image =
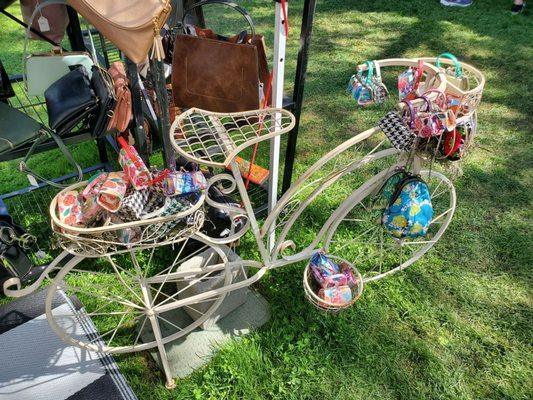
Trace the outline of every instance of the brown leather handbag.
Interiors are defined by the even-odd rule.
[[[159,60],[163,59],[163,53],[160,32],[171,10],[170,0],[68,0],[68,4],[72,6],[77,12],[85,18],[133,62],[140,63],[145,60],[152,47],[152,56]]]
[[[128,81],[123,63],[120,61],[115,61],[110,67],[108,71],[113,83],[116,99],[116,104],[111,118],[108,125],[107,130],[111,131],[115,130],[121,133],[127,129],[132,116],[132,104],[131,93],[128,86]]]
[[[184,13],[184,21],[189,13],[196,8],[210,4],[221,4],[231,7],[242,14],[250,26],[251,34],[245,32],[229,39],[215,34],[212,30],[193,27],[187,27],[198,36],[179,35],[175,38],[172,63],[172,88],[174,104],[179,107],[196,107],[215,112],[234,112],[258,109],[263,96],[263,87],[269,79],[268,67],[263,37],[256,34],[253,22],[249,14],[241,7],[233,3],[223,0],[206,0],[196,4]]]

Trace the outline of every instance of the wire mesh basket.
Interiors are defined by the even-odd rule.
[[[150,248],[175,243],[198,232],[203,226],[205,216],[203,208],[205,200],[205,192],[201,192],[198,198],[187,210],[166,216],[155,216],[163,213],[166,206],[162,207],[159,213],[154,213],[146,218],[130,222],[120,223],[113,223],[109,218],[104,226],[90,228],[68,225],[60,220],[57,212],[59,196],[69,191],[82,189],[87,185],[86,181],[68,187],[57,194],[50,204],[51,225],[60,247],[72,254],[87,257],[98,257],[126,252],[136,249]]]
[[[328,258],[334,260],[340,264],[347,265],[351,270],[356,281],[355,285],[348,288],[351,292],[351,299],[348,301],[329,301],[319,296],[319,292],[326,289],[320,288],[314,277],[309,264],[305,268],[303,276],[303,284],[305,295],[308,301],[320,310],[330,312],[337,312],[349,308],[358,300],[362,293],[364,284],[361,273],[357,270],[353,264],[339,257],[327,255]]]
[[[289,112],[282,109],[271,108],[237,113],[216,113],[194,108],[192,108],[177,117],[171,128],[171,138],[173,146],[179,154],[192,161],[208,166],[225,168],[241,151],[250,146],[290,131],[295,126],[295,117]]]

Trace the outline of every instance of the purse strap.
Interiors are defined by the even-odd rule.
[[[441,58],[446,58],[450,60],[454,63],[455,71],[455,76],[459,78],[463,77],[461,65],[457,58],[452,54],[450,53],[441,53],[436,59],[435,63],[436,67],[441,68]]]
[[[365,81],[365,84],[369,85],[371,82],[371,78],[373,77],[374,73],[373,61],[368,60],[364,62],[367,67],[367,73]],[[361,73],[361,77],[362,75],[362,71],[360,71]]]
[[[34,152],[37,146],[46,139],[46,135],[43,135],[33,143],[25,157],[19,164],[19,171],[30,175],[36,179],[54,187],[61,188],[65,188],[73,184],[72,183],[66,184],[61,184],[47,179],[37,174],[26,165],[29,158]],[[74,159],[72,155],[60,137],[56,133],[51,130],[46,130],[46,131],[56,143],[61,152],[72,166],[74,166],[77,172],[77,184],[83,180],[83,172],[79,164]]]
[[[427,96],[423,95],[415,97],[415,101],[417,99],[423,99],[426,104],[426,112],[431,112],[433,108],[432,102],[431,102]]]
[[[412,104],[409,100],[402,100],[401,103],[403,103],[407,105],[409,110],[410,120],[409,124],[409,128],[414,128],[415,116],[415,112],[414,108]]]
[[[414,91],[415,90],[417,90],[420,84],[421,79],[423,74],[423,70],[424,62],[421,60],[419,60],[415,75]]]
[[[195,4],[189,8],[184,12],[183,17],[181,23],[183,28],[185,25],[185,20],[188,14],[195,9],[206,5],[217,4],[221,4],[232,8],[240,13],[244,18],[250,27],[251,31],[251,37],[252,35],[251,41],[253,42],[255,38],[256,33],[254,24],[252,19],[250,15],[244,8],[233,2],[225,0],[204,0]]]

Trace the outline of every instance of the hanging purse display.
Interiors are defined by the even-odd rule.
[[[381,70],[378,62],[374,61],[366,61],[365,63],[367,67],[367,74],[365,78],[361,70],[351,77],[347,89],[352,95],[359,105],[380,104],[384,102],[388,95],[388,91],[381,78]]]
[[[89,54],[85,52],[64,52],[59,49],[56,49],[49,52],[45,52],[28,54],[28,44],[31,32],[28,26],[26,33],[23,54],[23,77],[27,93],[31,96],[42,96],[49,87],[55,82],[70,72],[76,66],[80,65],[84,66],[90,79],[92,74],[92,66],[95,64]],[[38,18],[42,18],[42,14],[50,6],[66,4],[66,1],[56,0],[40,3],[35,9],[28,22],[29,27]]]
[[[408,113],[414,112],[414,115],[409,116],[412,121],[412,131],[419,137],[427,139],[433,137],[441,136],[446,131],[452,131],[455,127],[455,114],[451,111],[446,109],[446,101],[445,96],[441,91],[440,94],[442,99],[437,98],[433,103],[425,94],[414,99],[423,100],[423,105],[418,108],[414,107],[412,103],[408,100],[403,100],[402,103],[408,105]],[[437,103],[444,104],[444,108],[440,108]]]
[[[108,71],[111,77],[115,95],[116,101],[107,129],[107,130],[112,131],[123,132],[127,129],[132,117],[132,100],[124,65],[120,60],[112,63]]]
[[[242,8],[236,4],[221,0],[207,0],[198,3],[185,12],[183,21],[184,27],[187,15],[196,8],[211,4],[221,4],[232,8],[242,14],[250,27],[250,35],[244,33],[236,40],[242,43],[235,43],[229,40],[210,38],[185,34],[176,36],[174,43],[172,67],[172,90],[175,107],[196,107],[217,112],[234,112],[258,109],[262,98],[260,82],[265,80],[266,55],[264,55],[264,44],[261,38],[256,35],[253,22],[249,14]],[[189,29],[189,33],[197,34],[195,30]]]
[[[159,60],[164,58],[161,40],[160,32],[171,10],[170,0],[68,0],[68,4],[87,20],[133,62],[138,64],[146,60],[151,47],[153,57]]]
[[[366,61],[365,63],[367,67],[367,73],[365,77],[361,69],[354,75],[350,79],[347,89],[351,94],[354,99],[358,105],[363,106],[371,104],[374,102],[374,94],[371,85],[371,80],[373,76],[373,63],[370,61]]]
[[[92,114],[96,109],[98,105],[97,99],[91,86],[87,71],[84,66],[79,66],[51,85],[45,92],[45,97],[49,121],[49,126],[59,135],[66,133]]]
[[[111,118],[110,116],[115,106],[116,101],[112,81],[107,71],[95,65],[92,67],[93,71],[91,81],[91,85],[98,100],[98,106],[95,112],[95,117],[90,122],[92,137],[98,138],[102,136],[107,132],[107,128]]]

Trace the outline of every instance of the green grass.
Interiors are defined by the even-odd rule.
[[[320,314],[304,300],[301,284],[301,264],[269,273],[256,287],[271,304],[271,322],[249,336],[224,347],[208,366],[180,382],[173,392],[166,391],[162,376],[147,353],[116,357],[122,371],[140,399],[528,399],[533,396],[532,309],[532,153],[533,76],[528,66],[533,62],[531,42],[533,22],[530,15],[510,16],[510,0],[476,1],[472,7],[461,9],[442,8],[436,0],[393,1],[330,0],[318,2],[295,171],[296,177],[327,151],[350,137],[374,125],[385,110],[376,107],[360,110],[345,94],[344,87],[356,64],[367,59],[438,54],[447,50],[478,67],[488,78],[479,115],[477,146],[461,165],[462,172],[455,181],[459,203],[453,222],[441,241],[419,262],[402,274],[368,286],[359,302],[351,310],[334,316]],[[287,90],[291,85],[298,45],[298,31],[303,0],[294,0],[289,8],[292,34],[288,42],[287,69]],[[20,59],[19,31],[11,24],[2,22],[0,52],[9,67],[16,68]],[[271,47],[273,16],[272,2],[244,1]],[[0,191],[6,192],[23,183],[12,163],[1,164]],[[97,156],[90,144],[78,148],[74,154],[85,163],[95,162]],[[311,232],[303,227],[294,236],[309,241]],[[44,164],[56,155],[47,154],[34,161]],[[245,239],[242,252],[251,253],[251,242]],[[50,165],[47,172],[65,172],[57,167]]]

